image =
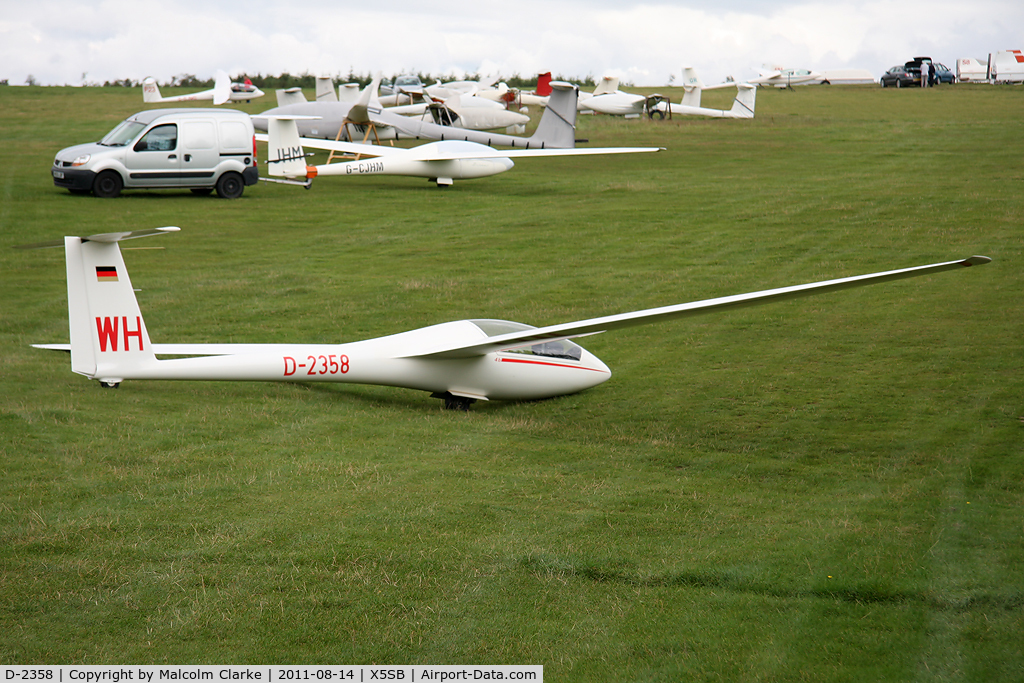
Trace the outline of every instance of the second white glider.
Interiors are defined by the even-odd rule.
[[[665,148],[651,147],[619,147],[499,150],[483,144],[461,140],[441,140],[409,148],[402,148],[299,137],[297,121],[316,117],[289,115],[264,115],[267,120],[268,134],[257,134],[257,139],[268,143],[268,173],[273,176],[310,183],[314,177],[327,176],[393,175],[427,178],[440,186],[452,185],[454,181],[492,176],[510,170],[514,165],[513,159],[523,158],[657,152]],[[313,166],[306,165],[306,147],[346,154],[350,160]]]

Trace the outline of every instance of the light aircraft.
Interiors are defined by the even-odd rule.
[[[338,344],[153,344],[117,243],[124,240],[179,231],[176,226],[143,230],[66,238],[61,242],[28,246],[64,246],[66,258],[70,344],[43,344],[36,348],[70,351],[72,370],[111,389],[126,380],[234,380],[355,383],[401,387],[429,392],[433,397],[444,398],[446,408],[465,410],[475,400],[535,400],[580,392],[608,380],[612,373],[602,361],[570,340],[612,330],[765,303],[988,263],[988,257],[976,256],[967,259],[762,291],[535,328],[521,323],[489,319],[450,322],[370,340]],[[160,359],[170,354],[179,358]]]
[[[441,187],[450,186],[456,180],[486,177],[509,171],[514,165],[513,158],[548,157],[647,152],[657,152],[663,148],[619,147],[603,148],[537,149],[499,150],[478,143],[459,140],[436,141],[411,148],[402,148],[299,137],[297,124],[303,117],[280,115],[267,115],[268,134],[257,134],[257,139],[268,143],[268,173],[291,180],[300,178],[307,189],[313,178],[324,176],[394,175],[427,178]],[[305,146],[345,154],[349,160],[314,166],[305,164]]]
[[[218,69],[215,75],[215,88],[185,95],[166,97],[162,97],[156,82],[154,78],[146,78],[143,82],[144,103],[163,103],[210,100],[216,105],[224,104],[230,101],[248,101],[262,96],[266,93],[255,87],[247,78],[245,83],[232,83],[228,74]]]
[[[516,148],[573,148],[575,144],[575,129],[577,88],[569,83],[553,83],[554,92],[533,136],[525,137],[445,126],[396,114],[379,105],[373,98],[379,82],[379,77],[362,92],[357,102],[297,102],[277,107],[252,117],[255,129],[266,132],[268,118],[280,115],[312,118],[297,119],[300,133],[303,137],[343,140],[358,142],[401,139],[461,140],[488,145],[506,146]],[[284,93],[290,99],[302,93]]]

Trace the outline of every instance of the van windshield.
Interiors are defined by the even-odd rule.
[[[124,146],[132,142],[145,127],[145,124],[134,121],[124,121],[104,137],[99,144],[107,146]]]

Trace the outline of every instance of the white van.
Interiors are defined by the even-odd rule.
[[[242,195],[245,187],[258,181],[254,127],[248,115],[241,111],[213,109],[159,109],[139,112],[118,125],[99,142],[70,147],[57,152],[52,169],[53,184],[77,194],[92,192],[99,197],[110,198],[118,196],[123,189],[190,188],[195,194],[210,194],[214,189],[221,198],[236,198]]]

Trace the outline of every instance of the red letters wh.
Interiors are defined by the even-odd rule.
[[[111,351],[117,351],[119,332],[116,317],[112,318],[107,317],[101,318],[96,316],[96,323],[101,352],[106,352],[109,343]],[[127,317],[122,317],[124,351],[129,351],[129,337],[137,337],[139,344],[139,351],[143,350],[141,317],[136,316],[136,330],[129,330],[128,326]]]

